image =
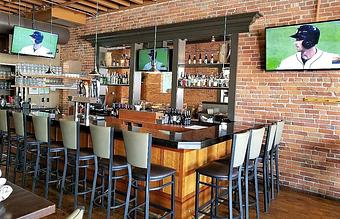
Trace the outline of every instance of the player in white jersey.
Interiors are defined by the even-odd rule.
[[[295,44],[297,51],[297,53],[284,59],[280,64],[277,69],[329,69],[340,68],[340,55],[331,53],[325,52],[316,47],[316,44],[318,44],[320,36],[320,32],[318,28],[314,26],[310,25],[303,25],[298,28],[298,32],[291,36],[289,36],[296,39]]]
[[[20,51],[21,54],[34,55],[40,56],[44,56],[53,57],[54,56],[50,50],[42,45],[43,39],[44,38],[41,32],[37,31],[33,31],[35,32],[31,35],[30,36],[32,40],[33,44],[22,48]]]

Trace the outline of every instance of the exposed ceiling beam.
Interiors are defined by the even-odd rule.
[[[144,2],[143,0],[129,0],[132,2],[136,4],[142,5]]]
[[[74,3],[67,6],[84,11],[92,14],[96,14],[96,9],[91,8],[86,6],[81,5],[77,3]]]
[[[15,1],[5,0],[3,1],[8,2],[9,5],[10,3],[13,4],[19,5],[25,8],[29,8],[32,9],[33,7],[31,4],[23,2]]]
[[[88,1],[84,0],[79,1],[80,4],[96,9],[97,7],[97,5]],[[106,12],[109,10],[107,8],[102,6],[98,4],[98,10]]]
[[[111,0],[109,1],[114,2],[118,4],[122,5],[126,7],[129,7],[131,5],[129,1],[121,0]]]
[[[14,9],[1,5],[0,6],[1,11],[9,13],[11,12],[16,13],[19,11],[15,9]]]
[[[35,5],[42,6],[43,4],[43,2],[38,0],[22,0],[22,1]]]
[[[98,4],[106,7],[112,9],[119,9],[119,5],[110,1],[102,0],[100,0],[98,3]],[[96,3],[96,0],[88,0],[94,3]]]

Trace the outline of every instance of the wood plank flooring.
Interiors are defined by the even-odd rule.
[[[283,188],[276,199],[271,202],[269,213],[265,214],[263,211],[263,204],[262,193],[260,196],[261,218],[264,219],[332,219],[340,219],[340,201],[330,200],[304,193],[298,192]],[[46,218],[53,219],[57,219],[64,218],[73,211],[73,196],[69,194],[65,194],[64,197],[62,209],[57,209],[57,213]],[[49,192],[49,200],[53,202],[57,203],[58,199],[58,193],[55,186],[51,185]],[[93,214],[92,218],[97,219],[106,217],[105,210],[97,207],[93,209]],[[43,196],[43,184],[41,181],[37,186],[36,194]],[[115,213],[112,213],[111,218],[116,218],[118,219],[123,218],[122,213],[123,213],[122,209]],[[255,211],[251,207],[250,218],[256,218]],[[29,181],[26,189],[31,190],[31,184]],[[84,205],[82,198],[79,197],[80,205]],[[86,199],[87,204],[85,204],[87,210],[88,206],[89,198]],[[17,178],[20,179],[20,173],[18,174]],[[87,214],[85,214],[83,218],[87,218]],[[20,180],[16,182],[21,182]]]

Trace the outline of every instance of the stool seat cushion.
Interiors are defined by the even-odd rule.
[[[119,155],[114,155],[113,157],[113,161],[112,165],[113,169],[120,168],[124,168],[124,169],[126,168],[128,164],[127,163],[126,157]],[[109,161],[111,160],[103,158],[98,161],[105,166],[107,169],[109,166]]]
[[[220,162],[214,161],[196,169],[196,173],[197,171],[199,174],[211,177],[218,178],[228,178],[229,170],[229,164],[226,163],[228,162]],[[237,173],[239,173],[235,170],[233,173],[232,177],[234,178],[237,177]]]
[[[91,148],[80,148],[80,154],[79,159],[81,160],[85,160],[92,159],[95,155],[93,153],[93,149]],[[75,150],[73,150],[69,149],[68,152],[71,156],[75,156],[77,151]]]
[[[176,173],[176,170],[171,168],[159,165],[153,164],[151,164],[150,177],[150,181],[157,181],[163,179]],[[136,180],[141,180],[145,181],[146,179],[147,170],[143,168],[137,168],[137,167],[133,169],[132,174],[133,178],[138,179]]]

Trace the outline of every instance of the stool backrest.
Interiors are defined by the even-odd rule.
[[[240,167],[243,163],[245,158],[246,152],[247,147],[249,138],[249,131],[246,132],[234,134],[233,139],[232,148],[232,152],[231,167],[233,168]]]
[[[4,132],[8,132],[8,121],[7,110],[0,110],[0,131]]]
[[[40,141],[41,142],[49,143],[50,141],[50,118],[46,116],[37,116],[33,115],[32,117],[34,130],[36,140]]]
[[[265,131],[265,127],[261,127],[263,128],[253,129],[251,130],[250,135],[248,150],[249,158],[251,160],[253,160],[259,157],[261,150],[261,148]]]
[[[148,133],[137,132],[131,131],[123,131],[123,135],[125,148],[126,152],[127,162],[133,166],[141,168],[149,168],[150,166],[151,150],[152,139],[152,135]]]
[[[98,157],[102,158],[109,159],[113,156],[113,150],[114,144],[113,146],[114,136],[114,129],[111,127],[107,127],[94,125],[90,125],[90,129],[93,146],[93,150],[95,155]]]
[[[23,137],[25,134],[24,116],[25,115],[21,112],[13,112],[15,111],[12,112],[13,118],[15,131],[16,135],[21,136]]]
[[[70,120],[62,119],[60,121],[59,119],[62,135],[63,143],[64,147],[69,149],[76,150],[79,148],[79,122],[74,121]]]
[[[275,123],[270,125],[269,126],[267,130],[266,144],[266,151],[268,152],[272,149],[273,145],[276,132],[277,128],[277,126]]]
[[[284,121],[279,121],[275,124],[277,124],[277,127],[275,135],[274,144],[276,146],[280,144],[282,136],[284,125]]]

